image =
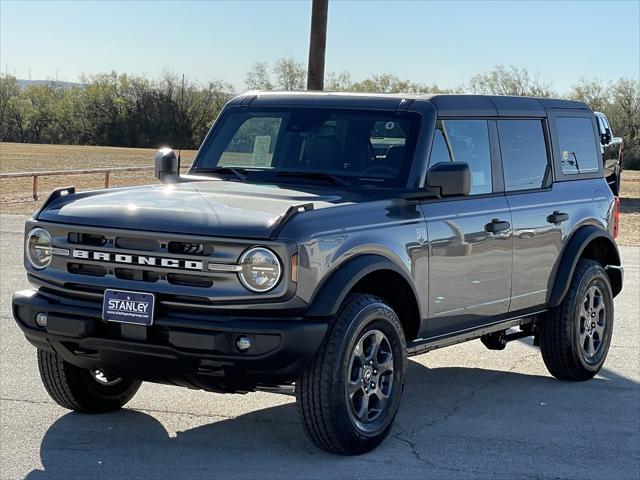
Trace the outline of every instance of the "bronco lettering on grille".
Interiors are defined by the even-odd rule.
[[[155,266],[174,269],[197,270],[201,271],[205,268],[203,261],[159,257],[116,253],[90,251],[88,250],[74,249],[72,255],[74,258],[114,263],[143,265],[146,266]]]

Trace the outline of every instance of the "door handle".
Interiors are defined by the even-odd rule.
[[[562,222],[566,221],[569,219],[569,215],[567,213],[563,213],[556,210],[546,218],[548,223],[559,225]]]
[[[486,232],[491,233],[495,233],[506,230],[510,228],[510,223],[506,221],[502,221],[494,217],[491,222],[486,224],[484,228]]]

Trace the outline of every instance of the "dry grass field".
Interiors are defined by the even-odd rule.
[[[622,172],[622,186],[620,194],[621,205],[620,206],[620,224],[619,243],[623,245],[640,246],[640,171],[632,171],[628,170]]]
[[[124,172],[111,175],[110,186],[122,186],[151,183],[156,181],[153,175],[153,160],[156,150],[148,149],[107,147],[20,144],[0,143],[0,173],[35,171],[135,166],[150,166],[149,170],[142,172]],[[64,176],[39,178],[39,190],[40,202],[33,201],[31,197],[31,178],[0,180],[0,213],[18,213],[27,214],[33,212],[52,189],[75,184],[78,189],[89,189],[104,188],[104,174],[94,175]],[[619,244],[640,246],[640,171],[624,171],[621,195],[621,222]],[[182,150],[182,164],[188,167],[196,152]]]
[[[153,160],[156,150],[152,149],[88,146],[49,145],[0,143],[0,173],[85,169],[111,167],[148,166],[150,170],[139,172],[123,172],[111,174],[110,183],[111,187],[151,183],[156,181],[153,175]],[[0,213],[30,213],[36,209],[40,202],[36,202],[31,198],[32,186],[32,178],[0,179]],[[91,175],[38,177],[39,201],[44,200],[52,189],[73,185],[82,190],[104,188],[104,174]],[[189,166],[196,152],[191,150],[182,150],[181,157],[183,166]]]

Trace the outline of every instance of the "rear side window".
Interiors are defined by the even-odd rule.
[[[599,172],[599,153],[596,148],[593,126],[590,118],[582,117],[558,117],[556,120],[556,128],[558,135],[559,148],[561,157],[562,173],[566,175]]]
[[[429,168],[437,163],[458,161],[468,163],[471,173],[472,186],[470,194],[492,193],[492,181],[491,158],[490,154],[488,124],[486,120],[438,120],[436,127],[433,146],[429,163]]]
[[[514,191],[543,188],[549,169],[549,165],[545,140],[542,123],[540,120],[498,120],[498,128],[506,191]]]

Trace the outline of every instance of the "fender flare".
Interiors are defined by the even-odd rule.
[[[336,314],[340,306],[353,287],[365,276],[376,271],[385,270],[390,270],[402,276],[410,287],[419,309],[418,297],[413,281],[405,271],[388,258],[373,254],[363,254],[348,260],[331,273],[322,283],[317,290],[305,315],[311,317],[328,317]]]
[[[612,282],[613,295],[617,296],[622,286],[622,270],[619,252],[615,241],[607,231],[592,225],[585,225],[577,229],[571,236],[562,252],[550,278],[552,288],[548,289],[547,302],[548,307],[556,307],[562,302],[568,290],[576,267],[586,248],[596,239],[602,239],[610,245],[607,261],[604,266]],[[619,267],[609,269],[608,266]]]

